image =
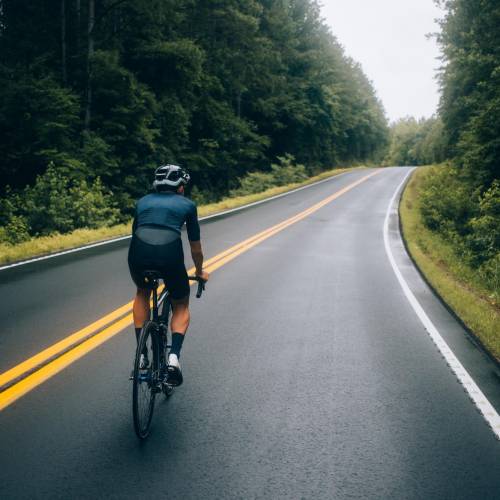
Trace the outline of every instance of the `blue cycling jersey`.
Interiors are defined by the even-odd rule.
[[[182,195],[171,192],[160,192],[146,195],[137,202],[136,211],[133,227],[133,232],[142,227],[164,228],[175,232],[180,236],[182,227],[185,222],[189,241],[200,241],[200,230],[197,213],[197,208],[195,203]]]

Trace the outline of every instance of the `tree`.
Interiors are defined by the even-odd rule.
[[[500,177],[500,143],[498,139],[500,132],[500,54],[500,4],[495,0],[481,0],[474,2],[466,0],[449,0],[441,3],[448,11],[441,23],[441,32],[438,37],[443,53],[445,63],[440,75],[443,92],[440,106],[441,114],[450,147],[457,163],[465,175],[469,176],[475,184],[487,189],[494,179]]]
[[[148,188],[153,167],[163,162],[178,162],[188,167],[204,199],[214,200],[229,193],[248,172],[271,173],[277,158],[291,154],[310,172],[348,162],[377,159],[388,135],[384,111],[361,67],[349,59],[321,17],[319,4],[313,0],[70,0],[50,1],[0,0],[0,147],[2,180],[23,196],[25,186],[34,185],[51,161],[60,174],[91,186],[98,176],[107,189],[111,189],[123,214],[130,214],[134,199]]]

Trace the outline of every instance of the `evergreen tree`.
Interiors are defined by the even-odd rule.
[[[178,162],[190,169],[198,193],[202,192],[204,199],[217,199],[235,189],[246,173],[258,171],[275,177],[276,158],[291,155],[310,172],[332,167],[341,162],[365,161],[379,157],[388,133],[383,109],[361,67],[349,59],[321,17],[319,3],[311,0],[61,0],[0,0],[0,174],[2,179],[1,196],[10,185],[22,198],[24,186],[33,186],[51,163],[51,172],[91,187],[99,177],[105,190],[111,190],[122,214],[129,215],[135,198],[148,189],[153,168],[163,162]]]

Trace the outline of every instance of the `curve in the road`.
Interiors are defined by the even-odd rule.
[[[392,213],[397,213],[397,207],[395,203],[397,197],[413,170],[410,170],[397,188],[389,203],[383,225],[384,245],[390,264],[405,295],[419,319],[451,369],[468,394],[474,404],[478,409],[490,427],[497,438],[500,439],[500,417],[496,410],[453,352],[444,339],[419,302],[413,293],[398,267],[392,252],[389,242],[389,220]]]
[[[497,499],[500,486],[498,442],[429,337],[401,289],[384,249],[383,226],[389,202],[408,169],[389,168],[310,216],[258,244],[214,273],[206,300],[194,302],[192,324],[183,359],[185,383],[172,398],[157,402],[151,439],[139,444],[131,427],[129,370],[136,339],[130,326],[0,413],[0,439],[4,452],[0,456],[0,498],[136,498],[151,490],[158,497],[189,498],[312,498],[325,500],[355,498],[408,498]],[[2,371],[22,361],[128,301],[132,290],[126,267],[126,243],[93,251],[3,273]],[[390,247],[401,273],[435,326],[494,406],[500,408],[498,379],[488,363],[466,338],[463,330],[427,287],[407,257],[398,227],[397,212],[392,208],[389,224]],[[216,255],[314,205],[367,173],[357,172],[333,182],[205,225],[204,238],[207,255]],[[68,285],[58,294],[52,287],[61,282]]]

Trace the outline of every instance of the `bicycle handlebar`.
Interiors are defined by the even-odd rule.
[[[198,282],[198,287],[196,295],[197,298],[200,298],[202,294],[202,293],[205,289],[205,283],[207,282],[200,277],[196,276],[188,276],[189,280],[196,281]]]

